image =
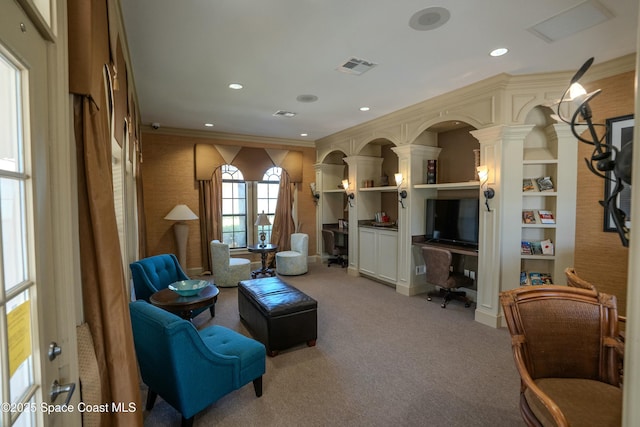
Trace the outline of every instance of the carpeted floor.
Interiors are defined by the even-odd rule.
[[[454,301],[445,309],[441,309],[439,300],[428,302],[425,295],[406,297],[396,293],[394,289],[367,279],[347,276],[346,269],[310,263],[310,272],[302,276],[281,278],[318,300],[318,341],[315,347],[298,346],[267,360],[263,397],[256,398],[251,384],[224,397],[195,417],[195,426],[445,426],[475,426],[508,427],[524,425],[518,410],[519,380],[512,357],[508,330],[486,327],[474,321],[474,307],[465,308],[461,302]],[[250,336],[238,317],[236,288],[221,289],[214,320],[206,311],[193,320],[198,329],[213,324],[223,325]],[[180,426],[180,414],[159,398],[153,410],[145,414],[145,426]],[[146,397],[146,385],[141,385],[143,402]]]

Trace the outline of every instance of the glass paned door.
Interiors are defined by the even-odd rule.
[[[27,72],[9,55],[0,51],[0,137],[0,240],[2,293],[0,291],[0,309],[2,325],[2,377],[10,379],[2,384],[0,399],[2,403],[11,402],[13,411],[3,414],[3,424],[35,425],[35,411],[20,411],[32,401],[38,388],[36,366],[33,359],[37,349],[33,338],[37,333],[37,311],[34,306],[35,282],[33,275],[33,246],[29,224],[31,207],[29,203],[30,183],[28,157],[28,148],[25,143],[25,121],[23,96],[26,92],[25,83]]]

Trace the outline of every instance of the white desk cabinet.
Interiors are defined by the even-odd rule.
[[[381,229],[365,227],[359,227],[359,270],[361,274],[366,275],[378,280],[393,284],[395,284],[397,279],[397,265],[398,247],[397,230]]]

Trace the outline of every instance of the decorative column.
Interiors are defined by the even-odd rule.
[[[354,276],[359,276],[359,238],[358,221],[361,220],[373,219],[376,211],[380,210],[380,193],[372,192],[363,193],[359,191],[360,185],[363,180],[380,176],[381,166],[383,159],[378,157],[364,156],[350,156],[342,159],[347,163],[348,167],[349,193],[353,192],[355,196],[349,207],[349,238],[348,253],[349,259],[348,274]]]
[[[477,285],[477,301],[475,320],[486,325],[496,328],[501,326],[501,311],[499,303],[499,292],[504,289],[503,280],[507,277],[519,277],[520,265],[520,258],[522,167],[522,147],[525,138],[534,125],[503,126],[499,125],[469,132],[480,142],[480,164],[488,167],[488,186],[494,189],[496,195],[488,202],[491,209],[480,208],[479,243]],[[483,207],[484,196],[479,189],[479,197]]]
[[[425,199],[430,195],[435,194],[435,190],[416,189],[413,185],[426,183],[426,161],[438,158],[441,148],[433,146],[413,145],[404,145],[392,148],[398,157],[398,172],[402,173],[404,181],[400,188],[407,190],[408,196],[403,201],[405,208],[399,208],[398,213],[398,276],[396,286],[396,292],[409,296],[426,291],[426,280],[423,274],[417,275],[415,271],[415,265],[412,241],[412,235],[425,235]]]

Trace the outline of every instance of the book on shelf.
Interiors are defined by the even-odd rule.
[[[529,279],[530,283],[532,286],[541,285],[543,284],[542,278],[540,273],[536,272],[529,272]]]
[[[536,181],[539,191],[554,191],[554,186],[552,181],[550,177],[540,177],[536,179]]]
[[[547,239],[539,241],[529,241],[521,240],[521,255],[554,255],[554,246],[550,239]]]
[[[520,276],[520,286],[525,286],[548,285],[553,284],[552,279],[550,273],[542,272],[533,272],[521,271]]]
[[[534,191],[536,190],[536,188],[534,184],[534,180],[531,178],[524,178],[523,180],[523,184],[522,188],[523,192]]]
[[[523,210],[522,213],[522,222],[525,224],[536,224],[536,219],[535,214],[533,210]]]
[[[429,184],[436,184],[437,182],[437,160],[433,159],[428,159],[427,162],[426,183]]]
[[[555,219],[552,211],[548,210],[538,210],[538,215],[542,224],[555,224]]]
[[[545,239],[540,242],[542,253],[544,255],[554,255],[554,246],[550,239]]]
[[[534,255],[541,255],[543,254],[542,250],[542,246],[540,241],[531,241],[529,242],[531,249],[531,254]]]

